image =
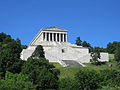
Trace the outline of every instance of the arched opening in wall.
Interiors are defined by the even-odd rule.
[[[62,49],[62,53],[65,53],[65,51],[66,50]]]

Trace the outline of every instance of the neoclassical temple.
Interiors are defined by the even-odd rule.
[[[57,62],[61,64],[61,65],[65,67],[68,66],[86,66],[82,63],[86,63],[90,62],[91,56],[89,52],[89,49],[81,46],[78,46],[74,44],[69,43],[67,39],[67,33],[68,31],[64,29],[58,27],[52,26],[54,27],[42,28],[30,43],[27,49],[23,49],[22,53],[21,54],[21,59],[23,60],[27,60],[32,54],[37,46],[38,45],[42,45],[44,49],[45,55],[45,56],[49,61],[50,62]],[[108,61],[108,53],[101,53],[101,59],[99,60],[104,61]]]
[[[37,35],[30,44],[31,45],[37,45],[35,43],[37,42],[35,41],[40,39],[40,41],[44,41],[53,42],[67,42],[67,30],[59,28],[54,26],[55,27],[44,28],[39,31]],[[38,45],[39,45],[39,44],[38,43]]]

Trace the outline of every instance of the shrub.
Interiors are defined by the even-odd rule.
[[[1,79],[0,82],[0,90],[35,90],[35,85],[32,84],[27,76],[22,74],[15,74],[8,72],[7,72],[5,76],[5,80]]]
[[[75,79],[71,78],[62,78],[59,83],[59,90],[76,90],[76,86],[75,88],[76,83]]]
[[[101,77],[103,77],[103,80],[102,85],[116,86],[120,86],[120,71],[115,69],[105,69],[100,71],[101,73]]]
[[[112,86],[101,86],[103,87],[97,90],[120,90],[120,87],[118,86],[110,87]]]
[[[92,69],[85,68],[81,68],[80,70],[76,75],[77,86],[77,90],[94,90],[100,87],[100,83],[102,79],[100,76],[100,73]]]

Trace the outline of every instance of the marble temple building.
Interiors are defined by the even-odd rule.
[[[78,46],[74,44],[69,43],[67,39],[67,35],[68,35],[67,33],[68,31],[64,29],[59,28],[54,26],[55,27],[50,27],[41,29],[31,42],[28,47],[27,49],[23,49],[22,53],[21,54],[21,59],[23,60],[27,60],[32,54],[37,46],[38,45],[42,45],[44,49],[46,59],[48,59],[50,63],[51,62],[57,62],[61,64],[61,65],[65,67],[68,66],[86,66],[82,63],[86,63],[90,62],[91,56],[89,52],[89,49],[81,46]],[[109,60],[108,55],[108,53],[100,53],[101,57],[100,61],[107,61]]]

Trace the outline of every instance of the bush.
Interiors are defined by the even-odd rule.
[[[101,84],[102,78],[100,77],[100,73],[92,69],[85,68],[81,68],[80,70],[76,75],[77,86],[77,90],[94,90],[99,88],[100,86],[100,82]]]
[[[30,82],[28,77],[22,74],[15,74],[8,72],[7,72],[5,76],[5,80],[1,79],[0,82],[0,90],[35,90],[35,85],[34,85]]]
[[[103,77],[103,80],[102,85],[116,86],[120,86],[120,71],[115,69],[105,69],[100,71],[101,73],[101,77]]]
[[[120,90],[120,87],[118,86],[110,87],[112,86],[104,86],[101,88],[96,90]]]
[[[76,83],[75,79],[69,78],[62,78],[60,81],[59,86],[59,90],[76,90],[76,86],[75,88]]]

